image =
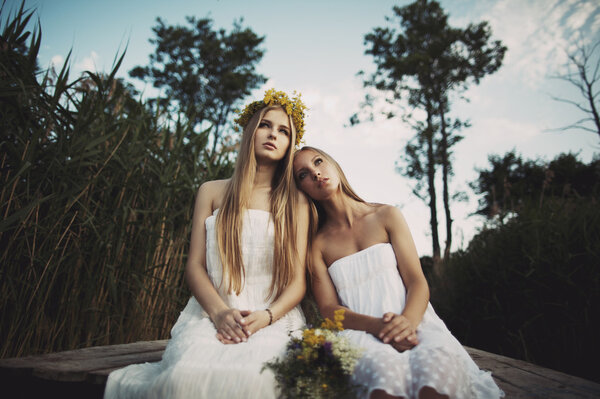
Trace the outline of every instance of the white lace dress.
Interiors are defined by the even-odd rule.
[[[273,373],[269,370],[261,371],[264,363],[283,353],[290,338],[288,333],[304,328],[305,320],[299,305],[276,322],[252,335],[246,343],[224,345],[217,340],[215,326],[193,296],[180,315],[171,332],[171,338],[160,362],[132,365],[112,372],[108,377],[104,398],[276,398],[278,394]],[[242,310],[258,310],[270,307],[266,299],[271,282],[273,251],[274,228],[269,212],[250,209],[244,215],[242,233],[242,255],[245,268],[245,282],[241,295],[228,295],[221,286],[222,270],[215,233],[215,213],[206,219],[207,270],[211,280],[221,296],[230,307]]]
[[[410,350],[401,353],[366,332],[354,330],[344,330],[343,333],[358,346],[365,348],[364,356],[358,361],[353,378],[358,383],[367,387],[366,398],[374,389],[381,389],[390,394],[407,398],[417,398],[419,390],[425,386],[433,387],[440,393],[446,394],[453,398],[498,398],[504,395],[494,382],[489,372],[481,371],[461,345],[451,334],[429,303],[423,319],[417,330],[419,344]],[[406,290],[398,270],[395,254],[391,244],[384,243],[375,245],[335,261],[328,270],[343,305],[359,313],[380,317],[387,312],[401,313],[405,305]]]

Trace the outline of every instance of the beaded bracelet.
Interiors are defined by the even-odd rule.
[[[269,316],[269,324],[267,325],[271,325],[273,321],[273,315],[271,310],[269,309],[271,308],[266,308],[268,309],[264,309],[268,312]]]

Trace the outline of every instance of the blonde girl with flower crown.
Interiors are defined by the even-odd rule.
[[[171,339],[160,362],[128,366],[109,375],[104,398],[276,398],[278,394],[271,370],[262,370],[264,363],[283,353],[291,332],[302,329],[306,323],[299,304],[305,292],[305,260],[309,218],[308,200],[295,187],[292,170],[294,148],[303,134],[304,107],[298,95],[290,99],[285,93],[269,90],[262,101],[256,101],[248,106],[236,121],[243,127],[241,146],[233,175],[230,179],[206,182],[199,188],[195,204],[189,254],[186,269],[186,277],[192,296],[171,331]]]
[[[337,162],[323,151],[312,147],[305,147],[295,153],[294,174],[298,187],[313,200],[313,219],[319,219],[311,231],[309,265],[313,293],[322,315],[331,318],[338,309],[345,309],[344,335],[357,346],[363,348],[363,353],[354,370],[353,381],[366,387],[365,396],[371,398],[497,398],[503,395],[488,372],[481,371],[435,313],[429,302],[429,291],[409,229],[400,211],[392,206],[365,202],[354,192]]]

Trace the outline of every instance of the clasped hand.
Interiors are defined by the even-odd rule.
[[[232,309],[227,309],[217,314],[213,321],[217,331],[216,338],[224,344],[233,344],[247,341],[249,336],[268,325],[269,319],[269,313],[265,310],[255,311]]]
[[[416,328],[412,326],[411,322],[404,316],[390,312],[388,312],[383,315],[382,320],[383,325],[378,334],[378,338],[385,343],[388,343],[400,352],[410,349],[418,344],[418,339],[416,333]]]

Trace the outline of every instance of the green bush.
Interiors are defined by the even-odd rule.
[[[551,368],[599,381],[599,369],[592,366],[600,355],[597,335],[600,310],[600,272],[600,207],[595,197],[548,197],[541,203],[531,203],[521,208],[520,212],[506,223],[485,229],[475,236],[466,250],[453,254],[446,264],[441,278],[432,280],[432,301],[436,309],[451,330],[463,344],[509,356],[524,359]]]

